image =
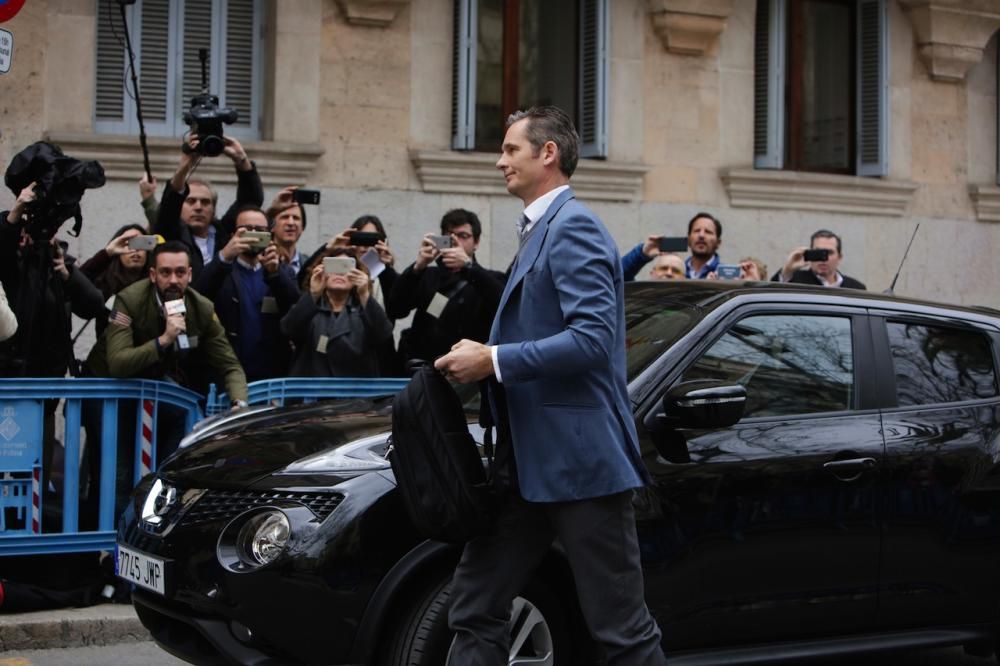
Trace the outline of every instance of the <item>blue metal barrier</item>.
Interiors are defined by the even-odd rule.
[[[143,401],[172,405],[185,411],[185,427],[188,432],[202,416],[200,407],[201,395],[171,383],[151,380],[71,379],[0,379],[0,534],[0,555],[50,554],[114,549],[114,520],[118,410],[118,400],[136,400],[134,483],[138,481],[142,457],[143,427]],[[65,399],[65,422],[61,533],[41,533],[41,504],[44,497],[42,466],[44,409],[46,401]],[[84,399],[101,403],[101,460],[97,531],[80,532],[78,527],[80,478],[81,412]],[[151,460],[155,461],[157,411],[154,407],[145,436],[151,443]]]
[[[303,402],[314,402],[320,399],[374,397],[398,393],[408,382],[409,378],[329,378],[292,377],[258,381],[248,384],[248,404],[265,404],[284,405],[286,399],[299,399]],[[206,409],[207,416],[219,413],[229,408],[230,402],[226,393],[217,394],[214,384],[209,391]]]

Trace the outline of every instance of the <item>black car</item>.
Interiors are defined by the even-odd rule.
[[[772,663],[783,658],[935,645],[964,645],[975,654],[990,654],[1000,630],[1000,311],[925,303],[854,291],[769,284],[702,282],[634,283],[626,291],[629,388],[644,459],[655,483],[634,494],[648,603],[662,629],[671,663]],[[119,572],[134,582],[133,603],[144,624],[163,648],[193,663],[441,665],[448,651],[448,581],[460,549],[418,537],[398,497],[386,455],[391,399],[343,401],[255,411],[201,430],[158,471],[141,483],[119,524]],[[557,545],[514,604],[511,664],[600,664],[576,605],[572,579]],[[477,399],[469,392],[470,423]]]

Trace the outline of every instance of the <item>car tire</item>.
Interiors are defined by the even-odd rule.
[[[445,664],[454,635],[448,626],[448,611],[450,607],[451,581],[447,578],[413,595],[408,606],[386,627],[389,634],[380,658],[375,662],[381,666],[441,666]],[[521,663],[557,666],[569,666],[576,663],[571,652],[573,648],[570,627],[570,617],[565,607],[551,591],[535,580],[514,602],[519,615],[513,618],[515,622],[529,620],[534,628],[530,639],[522,643],[522,650],[511,661],[512,666]],[[547,651],[550,655],[549,660],[541,659]],[[522,657],[525,661],[521,662],[516,657]]]

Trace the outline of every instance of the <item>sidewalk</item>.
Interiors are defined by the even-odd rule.
[[[0,652],[116,644],[151,640],[147,631],[143,628],[130,604],[115,604],[105,603],[88,607],[40,611],[25,613],[0,614]]]

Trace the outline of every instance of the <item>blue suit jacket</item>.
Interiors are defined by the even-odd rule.
[[[490,344],[499,345],[497,359],[506,394],[512,442],[521,494],[526,500],[544,502],[576,500],[613,494],[643,485],[648,478],[639,454],[636,433],[626,391],[623,275],[616,245],[597,217],[567,189],[554,200],[529,237],[514,264],[492,326]]]

